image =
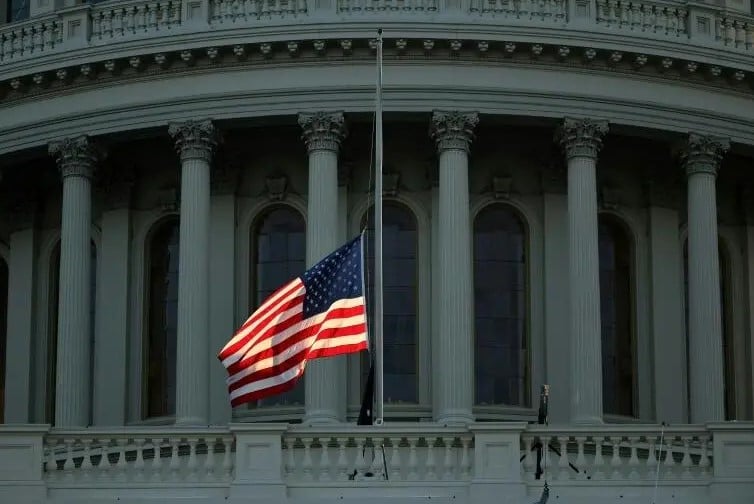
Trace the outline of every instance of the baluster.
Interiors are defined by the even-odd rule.
[[[323,481],[328,482],[336,478],[333,469],[329,449],[329,445],[331,441],[331,437],[325,437],[318,440],[321,447],[321,452],[319,466],[318,481]]]
[[[206,452],[206,456],[204,466],[204,475],[207,480],[213,480],[215,475],[215,460],[216,446],[217,438],[205,438]]]
[[[157,8],[158,8],[156,3],[152,2],[152,3],[147,4],[146,8],[147,24],[148,30],[153,31],[157,31]]]
[[[64,462],[63,467],[64,475],[66,479],[72,479],[72,472],[74,468],[74,464],[72,452],[72,449],[74,441],[73,439],[64,439],[64,444],[66,448],[66,453]]]
[[[109,479],[113,477],[112,465],[109,457],[111,440],[107,439],[108,440],[100,440],[101,443],[100,448],[101,456],[100,461],[98,465],[98,469],[100,470],[103,479]]]
[[[58,472],[57,465],[56,449],[58,445],[57,439],[54,443],[49,442],[46,444],[46,448],[47,454],[45,462],[45,471],[49,477],[55,478]]]
[[[418,437],[407,437],[407,441],[409,445],[409,450],[408,471],[407,480],[411,481],[415,481],[418,479],[417,466],[417,453],[416,449],[418,441]]]
[[[559,471],[557,477],[558,480],[567,480],[571,478],[571,471],[569,463],[567,447],[569,439],[569,436],[559,436],[555,438],[559,441],[558,442],[560,453],[558,464]]]
[[[226,479],[230,479],[232,471],[232,463],[231,454],[233,438],[225,438],[223,441],[224,448],[223,467],[223,472]]]
[[[116,466],[116,473],[118,481],[126,481],[127,477],[127,472],[128,468],[126,458],[126,449],[127,439],[123,438],[116,439],[118,451],[118,460]]]
[[[668,34],[672,36],[678,36],[680,24],[679,21],[679,12],[677,8],[672,8],[670,12],[670,18],[669,29]]]
[[[113,11],[113,22],[112,20],[113,28],[113,36],[124,36],[123,16],[123,12],[124,12],[123,8],[115,8]]]
[[[648,478],[652,478],[656,473],[656,469],[658,462],[656,454],[656,436],[652,435],[653,436],[647,435],[646,438],[649,446],[648,455],[646,463],[647,475]]]
[[[622,1],[618,2],[619,14],[619,28],[627,28],[629,24],[629,10],[628,6],[626,2]]]
[[[83,444],[83,456],[80,468],[82,480],[86,481],[90,481],[92,478],[92,474],[93,466],[91,462],[91,447],[93,440],[89,438],[85,438],[81,440]]]
[[[461,478],[465,480],[470,477],[471,469],[471,464],[469,452],[469,447],[471,439],[467,437],[463,437],[461,440],[462,448],[462,453],[460,467],[461,471]]]
[[[391,458],[390,456],[388,471],[389,469],[389,475],[392,480],[396,481],[401,479],[402,473],[400,463],[400,458],[399,447],[402,440],[401,438],[395,438],[391,440]]]
[[[620,449],[622,438],[622,436],[611,436],[610,438],[612,445],[612,456],[610,464],[613,469],[610,478],[613,479],[620,479],[621,475],[621,470],[622,462],[620,456]]]
[[[534,437],[530,435],[525,435],[523,439],[524,445],[524,461],[523,465],[525,478],[530,480],[534,480],[535,476],[535,456],[533,452]]]
[[[676,36],[682,36],[688,33],[687,25],[688,21],[688,11],[684,8],[678,8],[678,20],[677,31]]]
[[[444,459],[443,463],[444,469],[443,479],[450,481],[454,479],[454,475],[453,458],[453,448],[454,438],[450,437],[451,438],[441,438],[444,446]]]
[[[667,444],[664,463],[665,467],[664,472],[669,479],[671,478],[675,470],[675,462],[673,454],[673,437],[669,437],[665,439]]]
[[[145,480],[144,468],[145,466],[143,455],[144,446],[145,440],[144,438],[138,438],[134,440],[136,447],[136,458],[134,463],[135,475],[134,473],[135,480],[140,482]]]
[[[287,454],[287,461],[285,465],[285,469],[286,473],[289,477],[293,477],[296,472],[295,454],[294,452],[295,438],[291,437],[285,438],[285,443]]]
[[[690,454],[690,443],[691,439],[690,436],[685,436],[682,438],[683,446],[683,457],[681,463],[682,469],[682,478],[687,479],[692,478],[691,471],[692,462]]]
[[[709,476],[710,465],[710,461],[708,455],[708,447],[709,437],[705,435],[699,437],[700,447],[700,451],[699,466],[701,475],[705,476]]]
[[[638,436],[629,436],[628,440],[630,447],[630,456],[628,464],[629,468],[629,479],[638,479],[639,477],[638,467],[640,465],[637,453],[637,446],[639,438]]]
[[[32,27],[28,26],[22,29],[23,43],[23,54],[28,55],[32,52],[33,42],[33,34]]]
[[[303,14],[307,12],[307,9],[306,0],[298,0],[298,12]]]
[[[344,437],[336,438],[336,442],[338,446],[338,458],[337,462],[338,478],[339,481],[344,481],[348,479],[348,463],[346,454],[346,450],[348,438]]]
[[[187,464],[187,468],[188,476],[191,480],[195,480],[197,476],[197,467],[198,467],[196,450],[198,439],[192,437],[187,439],[189,447],[189,456]]]
[[[112,10],[108,10],[104,11],[103,24],[103,34],[104,38],[113,38],[112,23]]]
[[[742,21],[736,20],[735,25],[736,36],[735,39],[735,47],[738,48],[745,46],[745,38],[746,36],[744,23]]]
[[[32,48],[34,52],[41,52],[44,48],[43,34],[44,26],[41,22],[33,27],[33,48]]]
[[[153,456],[151,470],[152,471],[151,478],[154,481],[160,482],[162,479],[162,470],[161,449],[162,439],[157,438],[153,438],[152,440]]]
[[[655,20],[655,7],[651,5],[647,4],[642,4],[642,27],[643,31],[649,31],[654,32]]]
[[[733,45],[735,41],[735,30],[733,26],[733,20],[727,17],[724,22],[725,28],[725,38],[724,42],[726,46]]]
[[[584,447],[586,440],[586,436],[576,436],[577,450],[577,456],[574,464],[579,471],[576,478],[582,479],[586,478],[585,466],[586,468],[586,459],[584,453]]]
[[[668,9],[664,7],[659,7],[657,11],[658,15],[657,16],[657,21],[655,33],[667,34],[668,18]]]
[[[616,17],[617,9],[617,0],[609,0],[608,5],[608,27],[612,27],[616,24],[617,20],[617,15]]]
[[[23,55],[23,34],[21,29],[17,29],[13,31],[13,49],[14,57],[19,57]]]
[[[600,436],[595,436],[597,437],[593,437],[595,444],[595,456],[593,464],[594,468],[593,470],[592,479],[605,479],[604,466],[604,460],[602,452],[603,447],[604,437]]]
[[[91,38],[101,40],[102,38],[102,12],[92,12],[92,29]]]
[[[370,471],[373,475],[378,476],[382,476],[384,471],[383,467],[384,447],[384,439],[376,438],[372,438],[373,450],[373,454]]]
[[[434,446],[436,439],[434,438],[425,438],[427,446],[426,469],[426,473],[425,480],[435,480],[437,476],[435,470],[435,464]]]
[[[169,464],[170,476],[173,481],[178,481],[179,479],[180,464],[179,455],[179,448],[180,438],[170,438],[169,440],[171,447],[171,456]]]
[[[596,0],[596,20],[597,24],[605,24],[606,20],[606,0]]]
[[[304,454],[302,464],[302,480],[309,482],[313,481],[312,468],[311,446],[314,438],[302,438],[302,442],[304,446]]]
[[[641,5],[636,2],[632,2],[630,6],[631,18],[631,29],[636,30],[641,29],[642,24],[641,17]]]
[[[356,438],[354,439],[356,446],[356,453],[354,465],[356,470],[358,474],[363,474],[365,467],[365,460],[364,456],[365,450],[365,438]]]
[[[752,49],[754,46],[754,23],[750,22],[746,24],[746,28],[745,45],[746,49]]]

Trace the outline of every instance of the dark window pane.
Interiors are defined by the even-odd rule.
[[[383,342],[384,366],[384,399],[386,403],[418,403],[417,304],[417,229],[415,217],[409,209],[397,202],[384,202],[383,209]],[[366,243],[367,271],[366,275],[369,330],[373,335],[374,285],[374,207],[362,221],[362,225],[367,229]],[[365,351],[362,358],[362,386],[366,383],[369,368],[368,355]]]
[[[177,218],[172,218],[159,224],[152,232],[149,244],[149,314],[148,337],[146,352],[146,417],[157,417],[175,414],[177,339],[178,272],[179,258],[179,222]]]
[[[600,300],[602,345],[603,407],[604,413],[628,416],[634,416],[635,412],[634,404],[635,366],[633,335],[632,274],[633,249],[631,241],[624,226],[613,217],[600,214],[599,221]]]
[[[30,12],[30,0],[8,0],[8,7],[7,18],[9,22],[14,22],[24,20],[29,18]]]
[[[271,209],[259,218],[252,230],[251,241],[252,245],[251,260],[253,277],[249,283],[252,287],[250,313],[263,303],[265,299],[283,285],[303,273],[305,269],[306,250],[305,246],[306,232],[304,219],[298,211],[288,206],[279,206]],[[258,401],[248,407],[280,405],[304,405],[304,377],[301,377],[291,391]]]
[[[7,263],[0,258],[0,423],[4,422],[5,394],[5,376],[7,357],[7,330],[8,276],[9,272]]]
[[[481,211],[475,219],[473,243],[474,273],[475,357],[475,403],[486,405],[500,404],[522,406],[530,405],[528,378],[529,365],[526,302],[527,289],[526,234],[522,221],[514,211],[505,205],[490,205]]]

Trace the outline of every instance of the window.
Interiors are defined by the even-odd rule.
[[[59,313],[60,267],[60,258],[61,250],[60,241],[58,241],[51,255],[50,270],[51,274],[49,299],[51,300],[49,314],[48,351],[47,380],[45,414],[46,422],[54,425],[55,417],[55,409],[57,374],[58,319]],[[91,257],[90,268],[90,304],[89,308],[90,322],[90,352],[89,356],[90,388],[90,400],[93,396],[94,386],[95,324],[96,300],[96,277],[97,253],[95,245],[92,241],[90,248]],[[92,406],[90,401],[89,424],[92,425]]]
[[[478,213],[474,221],[473,232],[474,310],[475,345],[474,352],[475,405],[504,405],[525,407],[530,405],[529,388],[529,348],[527,320],[527,234],[523,222],[513,209],[503,204],[495,204],[487,206]]]
[[[146,364],[145,406],[143,416],[147,418],[175,415],[176,381],[178,283],[179,245],[179,221],[177,217],[171,217],[157,224],[152,231],[148,240],[148,284],[149,288],[148,321],[148,333],[145,358]]]
[[[251,304],[249,313],[253,312],[269,296],[284,284],[305,272],[306,248],[306,226],[302,215],[292,207],[282,205],[271,208],[260,217],[252,228],[251,249],[252,278],[250,280],[251,291],[250,296]],[[291,390],[256,402],[248,407],[303,405],[305,400],[305,392],[304,377],[302,377]]]
[[[602,364],[603,410],[605,414],[628,416],[635,416],[635,363],[634,354],[632,286],[633,245],[625,226],[613,216],[602,213],[599,217],[599,252]]]
[[[723,242],[719,240],[718,247],[719,259],[722,338],[725,408],[725,420],[736,420],[735,370],[735,350],[733,342],[731,318],[732,314],[731,291],[731,281],[732,277],[730,256]],[[686,240],[683,247],[684,261],[684,280],[687,360],[687,368],[690,364],[689,357],[689,332],[688,261],[688,241]],[[690,397],[690,388],[687,392]]]
[[[30,15],[30,0],[7,0],[7,19],[9,23],[28,19]]]
[[[0,259],[0,423],[4,422],[5,394],[5,378],[7,355],[7,329],[8,277],[9,273],[7,264],[4,259]]]
[[[386,201],[383,206],[383,367],[384,402],[389,403],[418,403],[417,296],[417,256],[418,242],[416,218],[410,209],[398,202]],[[365,253],[367,261],[365,276],[369,329],[373,334],[374,262],[375,258],[374,235],[374,207],[362,220],[362,226],[367,228]],[[361,380],[362,390],[367,380],[369,369],[369,353],[362,352]]]

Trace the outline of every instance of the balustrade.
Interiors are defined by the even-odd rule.
[[[283,18],[300,16],[307,13],[306,0],[211,0],[211,22],[221,24],[252,20],[252,21],[269,19],[273,17]]]
[[[141,0],[122,3],[98,5],[94,6],[91,11],[91,40],[100,41],[123,37],[162,32],[181,25],[181,0],[161,0],[145,2]]]
[[[385,13],[398,13],[415,12],[419,13],[426,12],[434,12],[438,10],[438,0],[338,0],[338,11],[343,13],[352,14],[380,12]]]
[[[637,31],[659,35],[674,37],[686,36],[688,32],[688,10],[686,6],[676,3],[652,2],[639,2],[620,0],[597,0],[596,5],[597,11],[596,24],[612,29]]]
[[[0,61],[6,61],[32,57],[53,49],[62,42],[62,22],[54,15],[29,20],[0,27]]]
[[[500,17],[507,20],[519,20],[523,21],[530,20],[537,21],[564,22],[566,18],[567,8],[567,0],[471,0],[470,8],[470,12],[485,16],[490,16]]]

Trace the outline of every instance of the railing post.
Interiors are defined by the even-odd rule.
[[[85,4],[69,8],[58,12],[61,26],[61,43],[64,48],[69,49],[75,49],[84,47],[88,45],[91,35],[91,8],[89,4]]]
[[[521,455],[521,435],[526,428],[526,422],[513,422],[509,423],[477,423],[469,425],[469,430],[473,433],[474,441],[473,467],[469,492],[469,502],[500,502],[500,496],[505,495],[505,502],[522,502],[526,494],[526,489],[523,479],[520,459]]]
[[[229,496],[231,502],[236,500],[246,502],[257,499],[269,502],[283,502],[286,498],[286,488],[283,479],[283,466],[282,437],[288,428],[287,424],[269,424],[230,424],[229,427],[235,439],[236,452],[235,457],[235,471],[231,484]]]
[[[0,452],[4,463],[0,464],[0,502],[43,502],[46,498],[46,489],[43,477],[42,468],[44,464],[44,437],[50,425],[0,425]]]
[[[688,10],[687,27],[689,39],[697,43],[708,45],[716,43],[717,39],[717,34],[716,21],[718,9],[708,5],[692,4],[688,4]]]
[[[213,0],[181,0],[181,25],[184,27],[196,27],[209,26],[211,19],[211,7],[210,2]]]
[[[712,436],[713,478],[710,490],[710,502],[754,502],[754,487],[751,483],[754,478],[754,433],[751,422],[733,423],[710,423],[705,426]]]

